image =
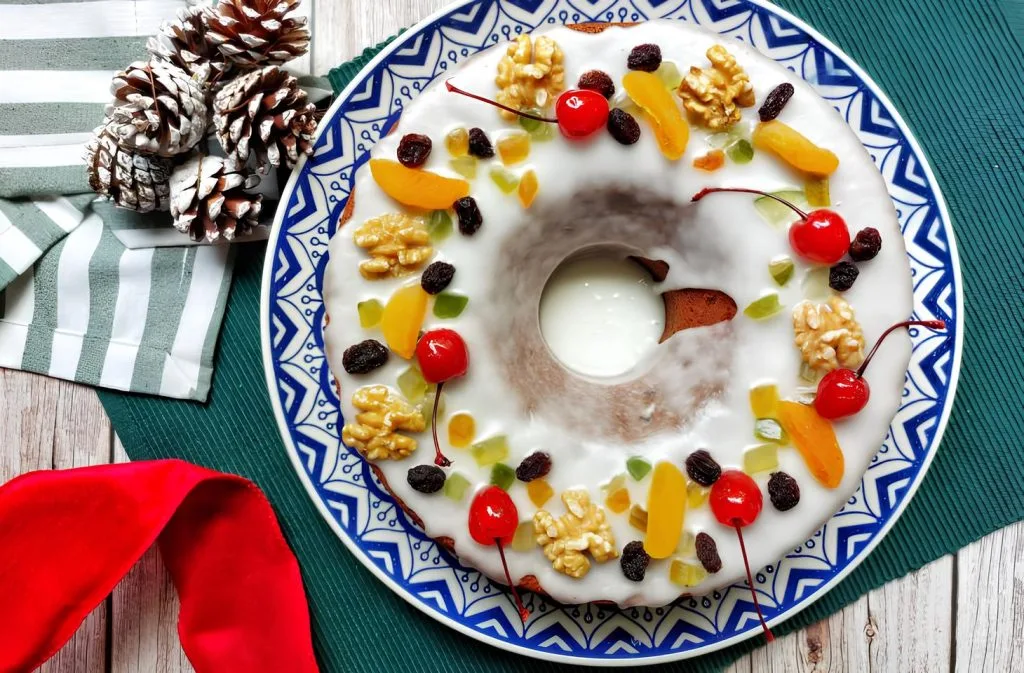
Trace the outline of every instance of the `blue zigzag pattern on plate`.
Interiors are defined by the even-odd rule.
[[[946,318],[953,332],[961,328],[949,222],[941,220],[937,192],[896,117],[844,54],[834,51],[771,6],[752,0],[477,0],[397,39],[388,57],[362,74],[339,109],[324,119],[315,154],[294,179],[283,222],[271,253],[269,312],[263,317],[269,338],[271,393],[280,403],[285,442],[319,502],[360,558],[383,574],[399,593],[437,618],[487,641],[544,656],[558,655],[582,662],[595,659],[630,661],[659,656],[692,656],[716,645],[758,632],[757,620],[744,583],[704,597],[685,597],[666,607],[619,610],[597,605],[563,606],[536,595],[527,596],[534,616],[523,626],[505,591],[472,569],[465,568],[417,529],[379,484],[366,463],[341,443],[338,397],[323,356],[321,287],[328,243],[348,195],[354,171],[367,160],[369,148],[391,126],[401,110],[424,86],[476,51],[546,24],[667,18],[703,25],[729,38],[750,43],[815,85],[853,127],[883,173],[899,214],[913,274],[916,316]],[[903,406],[856,494],[817,533],[780,562],[756,572],[755,585],[768,617],[785,616],[818,597],[837,576],[861,560],[923,474],[922,468],[936,449],[935,433],[950,404],[954,341],[916,332]]]

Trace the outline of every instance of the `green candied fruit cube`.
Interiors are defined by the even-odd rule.
[[[515,480],[515,470],[504,463],[496,463],[492,468],[490,478],[490,483],[506,491],[511,487]]]
[[[432,384],[428,384],[422,401],[419,405],[421,412],[424,416],[426,425],[424,431],[428,432],[432,430],[434,400],[437,395],[437,386]],[[437,416],[440,422],[444,417],[446,409],[446,395],[442,393],[438,402]]]
[[[525,552],[529,551],[537,546],[534,529],[533,519],[520,522],[516,529],[510,546],[514,551]]]
[[[502,167],[495,166],[490,171],[490,176],[492,180],[504,194],[510,194],[517,190],[520,181],[519,177]]]
[[[769,263],[769,272],[775,283],[781,287],[786,285],[792,277],[795,269],[795,265],[792,259],[788,256],[783,255],[772,259]]]
[[[398,385],[400,390],[407,400],[412,404],[417,404],[423,401],[428,391],[428,385],[418,368],[414,366],[411,366],[398,376]]]
[[[452,170],[468,180],[475,179],[477,172],[477,161],[476,157],[467,155],[450,159],[449,164]]]
[[[784,204],[768,196],[763,196],[755,199],[754,204],[755,208],[764,220],[772,226],[779,227],[796,221],[799,217],[794,211]],[[771,193],[772,195],[787,201],[791,203],[798,208],[804,208],[808,206],[803,190],[784,190]]]
[[[655,73],[667,88],[674,89],[678,88],[683,78],[678,66],[673,61],[663,61]]]
[[[544,142],[552,140],[555,136],[555,125],[551,123],[538,122],[537,128],[530,132],[531,141],[538,142]]]
[[[442,319],[453,319],[458,317],[463,312],[469,301],[468,297],[461,295],[445,292],[441,292],[435,299],[433,310],[435,317]]]
[[[740,139],[727,148],[726,152],[730,160],[737,164],[745,164],[750,162],[754,155],[754,151],[753,147],[749,141],[745,139]]]
[[[743,457],[743,471],[749,475],[770,471],[778,468],[778,449],[777,445],[771,444],[764,444],[746,450]]]
[[[476,443],[472,445],[470,451],[479,466],[483,467],[496,464],[507,458],[509,454],[509,447],[507,437],[503,435],[498,435]]]
[[[815,301],[823,301],[828,299],[833,293],[829,283],[829,267],[817,267],[808,271],[803,280],[802,287],[804,291],[804,295],[807,299]]]
[[[371,299],[357,303],[357,309],[361,328],[368,329],[375,327],[380,324],[383,312],[383,305],[378,299]]]
[[[634,480],[640,481],[649,473],[652,468],[651,463],[642,458],[633,456],[627,460],[627,470]]]
[[[546,125],[546,123],[538,120],[520,116],[518,119],[519,126],[526,131],[531,133],[537,130],[542,125]],[[539,116],[543,116],[542,111],[536,108],[527,108],[520,111]]]
[[[440,243],[449,237],[453,231],[453,222],[451,216],[447,210],[435,210],[431,214],[427,224],[428,234],[432,243],[436,244]]]
[[[788,435],[779,423],[775,419],[767,418],[760,418],[755,421],[754,428],[754,435],[757,439],[778,444],[784,444],[788,443]]]
[[[750,303],[744,310],[744,315],[756,320],[762,320],[774,316],[782,310],[782,306],[777,293],[771,292]]]
[[[443,491],[445,496],[454,501],[462,501],[470,484],[469,480],[459,472],[450,473],[444,483]]]
[[[807,179],[804,189],[806,199],[809,205],[816,208],[823,207],[827,207],[831,206],[829,183],[828,177]]]

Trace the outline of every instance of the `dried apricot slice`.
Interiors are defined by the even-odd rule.
[[[414,354],[419,332],[426,314],[429,295],[423,289],[418,281],[401,287],[394,292],[384,308],[381,319],[381,331],[390,349],[397,355],[405,359],[410,359]]]
[[[645,116],[651,124],[655,137],[664,156],[671,160],[678,160],[685,151],[689,136],[689,127],[673,97],[659,77],[654,73],[639,71],[632,71],[623,76],[623,87],[635,104],[644,110]]]
[[[408,168],[395,161],[387,159],[371,159],[369,163],[372,176],[378,185],[388,196],[405,205],[431,210],[450,208],[453,202],[469,194],[469,183],[465,180],[445,177],[425,170]]]
[[[794,129],[778,120],[758,123],[752,135],[753,144],[757,149],[771,152],[797,170],[817,176],[828,176],[839,167],[839,158],[829,150],[818,146]]]
[[[685,477],[680,469],[670,462],[659,462],[655,466],[648,498],[648,518],[644,548],[651,557],[657,559],[668,558],[675,550],[681,536],[686,507],[687,490]]]
[[[838,488],[844,472],[844,457],[831,424],[817,413],[814,407],[790,401],[780,401],[778,405],[778,419],[800,453],[815,479],[828,488]]]

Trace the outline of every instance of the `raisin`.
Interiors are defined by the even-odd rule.
[[[706,450],[698,450],[688,456],[685,463],[687,473],[691,480],[703,486],[708,487],[712,485],[717,481],[721,474],[721,468]]]
[[[769,497],[774,507],[780,511],[787,511],[798,505],[800,498],[800,490],[795,478],[782,471],[771,473],[767,486]]]
[[[716,573],[722,569],[722,562],[717,549],[717,545],[713,538],[707,533],[701,532],[696,536],[695,543],[696,554],[698,559],[706,571],[710,573]]]
[[[439,467],[435,465],[419,465],[410,468],[407,474],[407,482],[416,491],[427,494],[435,493],[443,488],[446,478],[445,472]]]
[[[610,76],[602,70],[591,70],[582,74],[579,79],[576,88],[596,91],[609,100],[615,93],[615,86]]]
[[[483,159],[494,157],[494,149],[490,141],[482,129],[474,127],[469,130],[469,142],[468,151],[470,155]]]
[[[845,261],[841,261],[829,269],[829,286],[838,292],[843,292],[849,290],[853,285],[859,274],[859,269],[855,264]]]
[[[636,143],[640,136],[640,128],[635,118],[629,113],[618,108],[615,108],[610,111],[607,122],[607,126],[608,130],[614,139],[621,144],[626,145],[630,145]]]
[[[435,295],[446,289],[452,280],[455,273],[455,267],[447,262],[439,261],[430,264],[424,271],[421,277],[421,286],[425,292],[431,295]]]
[[[343,354],[343,367],[348,374],[365,374],[384,365],[388,359],[388,349],[378,341],[371,339],[367,339],[346,349]]]
[[[767,122],[776,119],[794,93],[794,88],[792,84],[788,83],[782,83],[772,90],[766,97],[764,102],[758,111],[760,121]]]
[[[879,230],[869,227],[859,231],[850,245],[849,250],[850,257],[857,262],[862,262],[871,260],[878,254],[881,248],[882,242]]]
[[[411,133],[403,136],[398,146],[397,153],[398,161],[404,166],[410,168],[417,168],[423,165],[427,160],[430,154],[432,147],[432,142],[428,136],[420,134]]]
[[[515,471],[517,479],[524,482],[529,482],[544,477],[550,472],[551,466],[551,459],[550,455],[544,452],[536,452],[525,457]]]
[[[641,541],[632,541],[625,545],[621,555],[620,564],[623,573],[626,578],[632,581],[637,582],[643,581],[648,566],[650,562],[651,558],[645,550]]]
[[[650,72],[656,71],[661,64],[662,60],[662,55],[659,45],[647,43],[635,46],[631,51],[627,60],[627,65],[629,69]]]
[[[471,236],[478,231],[483,222],[482,215],[474,198],[470,196],[466,196],[455,201],[453,206],[458,218],[459,231],[464,235]]]

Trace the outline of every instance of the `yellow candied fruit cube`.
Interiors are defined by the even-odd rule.
[[[755,418],[776,418],[779,398],[778,390],[776,384],[761,384],[751,388],[749,395],[751,409]]]
[[[743,471],[749,475],[765,472],[777,469],[779,464],[778,459],[778,447],[774,444],[763,444],[746,450],[743,457]]]
[[[707,500],[710,489],[704,487],[694,482],[689,482],[687,486],[687,505],[688,509],[695,509],[703,505]]]
[[[507,135],[498,140],[497,147],[498,152],[503,164],[507,166],[519,163],[523,161],[528,157],[530,149],[530,138],[529,133],[518,131]]]
[[[461,157],[467,155],[469,147],[469,135],[467,129],[460,127],[454,129],[447,134],[445,138],[445,145],[450,155],[454,157]]]
[[[630,509],[629,518],[630,525],[642,532],[646,532],[647,528],[648,515],[646,510],[638,504],[634,504]]]
[[[687,531],[684,531],[681,536],[680,541],[675,551],[680,555],[686,557],[690,557],[695,556],[696,552],[695,541],[695,536],[691,533]]]
[[[464,412],[460,412],[453,415],[448,424],[448,433],[449,443],[452,447],[459,448],[464,448],[472,444],[475,437],[475,421],[472,415]]]
[[[707,573],[701,565],[685,562],[678,559],[673,559],[670,568],[670,580],[677,585],[684,587],[693,587],[699,584],[707,577]]]
[[[529,497],[531,501],[536,507],[540,508],[551,498],[554,493],[553,489],[545,479],[537,479],[527,483],[526,488]]]
[[[609,493],[605,503],[609,510],[616,514],[620,514],[626,510],[630,504],[630,498],[628,489],[620,487]]]
[[[532,519],[520,523],[516,529],[510,546],[513,550],[522,552],[529,551],[537,546],[534,530],[534,525]]]
[[[529,208],[536,197],[539,187],[537,176],[533,169],[529,169],[523,174],[518,187],[518,197],[523,208]]]

